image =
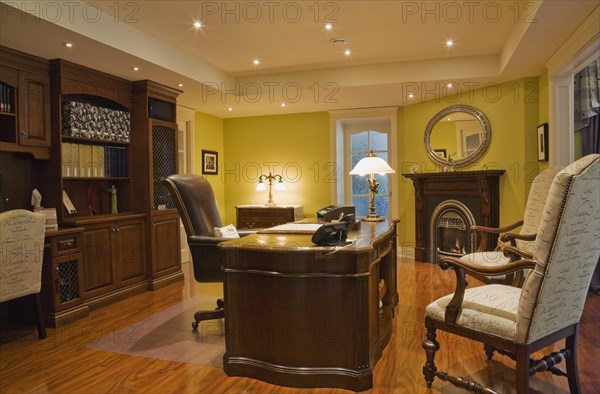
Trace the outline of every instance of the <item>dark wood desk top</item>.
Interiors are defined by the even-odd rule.
[[[270,250],[274,252],[304,252],[327,251],[335,250],[354,253],[372,249],[373,242],[387,235],[395,229],[395,225],[399,220],[392,221],[372,222],[360,222],[355,229],[348,233],[348,240],[353,243],[343,246],[318,246],[311,242],[312,234],[270,233],[257,233],[223,242],[217,246],[224,250]]]

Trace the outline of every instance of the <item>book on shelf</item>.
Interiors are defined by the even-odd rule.
[[[113,177],[128,177],[128,155],[126,147],[93,145],[62,142],[62,148],[61,169],[63,177],[67,178],[72,177],[88,177],[92,178]]]

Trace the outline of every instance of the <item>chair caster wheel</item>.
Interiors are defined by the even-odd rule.
[[[199,325],[200,324],[196,321],[192,323],[192,326],[193,330],[197,330],[197,329]]]

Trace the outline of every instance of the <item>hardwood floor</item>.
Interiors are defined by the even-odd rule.
[[[300,389],[280,387],[252,379],[227,377],[221,369],[210,367],[158,360],[88,349],[89,343],[154,314],[199,293],[219,294],[219,287],[202,285],[190,282],[191,275],[186,271],[186,284],[178,284],[153,292],[148,292],[92,312],[89,317],[57,329],[48,328],[48,339],[38,341],[35,326],[11,332],[0,346],[0,393],[121,393],[125,392],[144,393],[341,393],[349,391],[338,389]],[[441,271],[437,266],[405,260],[398,261],[398,286],[400,294],[400,303],[394,324],[395,333],[375,369],[374,388],[367,392],[378,393],[453,393],[464,392],[436,379],[431,390],[427,389],[421,371],[426,356],[420,345],[424,337],[423,320],[425,306],[435,299],[453,291],[454,273]],[[501,392],[514,392],[513,361],[497,354],[491,362],[486,360],[481,344],[439,332],[438,336],[441,346],[436,358],[437,368],[476,380]],[[579,369],[584,393],[598,392],[600,385],[600,296],[589,294],[581,322],[579,350]],[[567,379],[541,372],[533,377],[530,385],[534,393],[567,393]]]

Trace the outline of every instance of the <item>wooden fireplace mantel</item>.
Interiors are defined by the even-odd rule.
[[[446,200],[452,199],[462,202],[470,208],[478,225],[493,227],[499,227],[499,178],[504,174],[505,170],[481,170],[477,171],[434,172],[427,173],[403,173],[404,177],[412,180],[415,192],[415,229],[416,233],[415,258],[418,261],[434,262],[434,251],[429,250],[429,239],[430,235],[429,220],[433,211],[437,205]],[[497,244],[497,237],[492,234],[487,234],[482,241],[491,249]]]

